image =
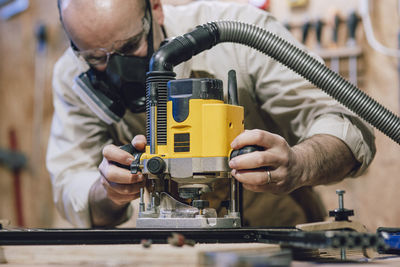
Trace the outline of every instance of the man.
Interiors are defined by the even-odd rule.
[[[55,111],[48,150],[47,165],[52,177],[55,203],[61,214],[73,224],[80,227],[115,226],[129,219],[132,213],[132,201],[136,199],[145,179],[141,173],[134,175],[114,163],[129,165],[133,159],[131,155],[117,147],[131,141],[136,148],[142,151],[147,141],[143,135],[145,126],[143,74],[152,52],[157,49],[163,39],[183,34],[200,24],[221,19],[236,20],[256,24],[298,45],[295,39],[267,13],[247,5],[228,4],[219,2],[200,2],[180,7],[162,6],[160,0],[145,1],[139,0],[59,0],[60,18],[72,45],[55,65],[53,82]],[[236,157],[229,162],[233,176],[244,186],[244,225],[257,226],[285,226],[324,219],[323,207],[311,186],[338,182],[348,176],[359,176],[372,161],[375,152],[374,137],[369,127],[322,92],[288,69],[251,48],[236,44],[225,43],[217,46],[176,67],[177,78],[186,78],[190,76],[206,76],[222,79],[225,85],[228,69],[237,70],[239,100],[245,109],[245,131],[232,142],[232,148],[237,149],[247,145],[259,145],[265,150]],[[223,183],[217,184],[215,192],[209,195],[212,206],[221,212],[220,203],[226,196]],[[132,80],[127,88],[124,77]],[[123,70],[134,69],[127,76]],[[113,101],[99,101],[105,96]]]

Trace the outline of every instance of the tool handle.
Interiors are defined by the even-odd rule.
[[[317,42],[321,45],[322,41],[322,31],[324,24],[324,22],[320,19],[318,19],[315,24],[315,29]]]
[[[302,43],[305,44],[307,40],[308,35],[310,27],[311,27],[311,23],[307,21],[308,22],[305,22],[302,26]]]
[[[357,12],[352,12],[349,16],[347,20],[348,35],[349,39],[355,39],[356,35],[356,30],[359,18],[358,17],[356,13]]]
[[[35,34],[38,44],[37,48],[40,52],[44,50],[46,46],[48,39],[47,28],[45,24],[40,24],[36,27]]]
[[[132,174],[136,174],[139,171],[141,171],[140,166],[140,158],[143,153],[135,148],[134,147],[132,144],[127,144],[119,147],[121,149],[133,155],[134,156],[134,160],[129,167],[129,165],[127,165],[121,164],[117,162],[111,162],[115,165],[121,168],[124,168],[130,170]]]
[[[237,156],[253,152],[258,151],[262,151],[266,150],[262,147],[258,146],[245,146],[242,148],[237,150],[233,150],[231,153],[230,158],[231,159]]]
[[[340,23],[340,17],[337,13],[334,17],[333,30],[333,34],[332,39],[335,44],[339,43],[338,42],[338,34]]]

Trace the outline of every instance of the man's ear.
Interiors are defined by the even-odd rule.
[[[152,10],[153,18],[159,25],[163,25],[164,21],[164,17],[161,0],[151,0]]]

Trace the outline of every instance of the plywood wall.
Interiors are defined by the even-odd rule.
[[[51,188],[44,162],[52,111],[51,96],[51,76],[53,64],[66,47],[67,43],[59,23],[55,0],[36,0],[31,2],[28,10],[8,21],[0,21],[0,148],[7,148],[9,144],[8,132],[13,128],[16,132],[20,151],[28,157],[30,165],[22,171],[23,211],[26,226],[37,227],[68,226],[56,213],[52,203]],[[346,207],[355,209],[355,219],[362,221],[372,231],[379,226],[400,226],[400,206],[397,202],[397,192],[400,187],[400,146],[376,130],[377,155],[368,172],[358,179],[347,179],[340,184],[317,187],[328,209],[337,208],[336,188],[346,189],[345,202]],[[362,89],[394,112],[399,113],[399,86],[397,74],[397,60],[381,55],[370,48],[367,44],[361,26],[357,35],[364,52],[362,67],[363,77]],[[282,21],[292,21],[300,25],[305,19],[326,18],[334,8],[338,9],[344,14],[357,7],[358,0],[331,0],[328,7],[326,1],[310,0],[308,8],[292,10],[287,6],[287,1],[272,0],[271,11]],[[43,101],[43,115],[40,127],[40,136],[34,140],[33,116],[35,108],[34,96],[35,72],[35,44],[34,29],[36,24],[41,21],[49,28],[49,45],[46,60],[47,65],[39,71],[39,75],[45,75],[45,85],[41,88],[44,94]],[[397,47],[397,32],[399,27],[396,0],[374,0],[373,5],[372,18],[376,35],[386,46]],[[7,168],[0,166],[0,218],[9,218],[15,225],[16,219],[14,206],[13,175]],[[34,144],[40,143],[40,152],[34,151]],[[308,46],[313,47],[312,40]]]
[[[49,128],[52,114],[51,77],[53,65],[66,46],[64,35],[58,22],[58,17],[55,0],[38,0],[30,2],[30,6],[26,11],[6,21],[0,21],[0,140],[0,147],[4,149],[10,147],[8,135],[11,130],[15,131],[19,149],[28,159],[28,165],[21,173],[22,202],[24,222],[26,226],[35,227],[49,227],[56,215],[53,207],[49,177],[44,164]],[[11,171],[3,166],[0,166],[0,218],[9,219],[13,225],[17,224],[15,205],[14,185],[13,183],[14,177]],[[48,34],[48,53],[36,58],[36,51],[35,28],[41,23],[47,26]],[[40,102],[34,102],[35,88],[35,76],[37,81],[44,81],[44,86],[40,86],[42,97],[43,112],[41,125],[34,128],[33,122],[35,110],[38,111]],[[38,69],[35,74],[35,64],[38,64]]]

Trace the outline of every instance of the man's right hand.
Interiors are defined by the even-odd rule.
[[[132,174],[129,169],[122,168],[114,164],[115,162],[120,164],[129,166],[134,159],[132,155],[116,146],[111,144],[104,147],[103,152],[103,159],[99,167],[101,175],[101,183],[108,194],[106,196],[116,204],[122,206],[139,197],[140,188],[144,186],[144,179],[142,173]],[[142,135],[138,135],[132,140],[132,144],[137,150],[142,151],[144,150],[146,143],[146,138]]]
[[[126,214],[127,207],[131,201],[138,198],[140,194],[140,188],[144,186],[145,182],[142,173],[131,174],[130,170],[124,168],[118,167],[115,163],[129,166],[133,160],[133,156],[127,152],[114,145],[106,145],[103,150],[103,159],[99,167],[101,175],[100,179],[91,187],[89,194],[89,201],[91,221],[93,226],[109,227],[117,225],[123,222],[127,219]],[[137,150],[141,151],[145,149],[146,143],[146,138],[142,135],[138,135],[132,140],[132,144]]]

